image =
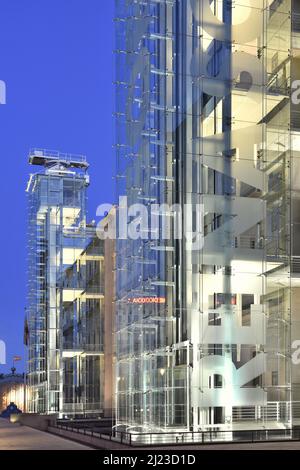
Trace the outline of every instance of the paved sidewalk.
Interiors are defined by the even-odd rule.
[[[3,450],[92,450],[91,448],[81,444],[44,432],[18,424],[12,424],[8,421],[0,418],[0,451]]]

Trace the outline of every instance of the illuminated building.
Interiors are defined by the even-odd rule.
[[[0,374],[0,414],[8,407],[10,403],[14,403],[20,410],[24,412],[26,407],[25,405],[26,399],[26,395],[24,381],[24,375],[12,373],[13,374]]]
[[[112,335],[114,311],[114,240],[98,238],[95,224],[86,223],[86,190],[89,184],[88,165],[84,157],[39,150],[30,152],[29,162],[34,165],[43,166],[42,170],[30,176],[27,190],[29,197],[29,276],[26,339],[28,346],[28,411],[38,413],[58,413],[59,417],[89,417],[102,416],[111,417],[113,413],[112,395],[113,379],[112,365],[114,352]],[[108,221],[114,218],[114,209],[100,223],[103,231]]]
[[[30,399],[28,403],[28,411],[38,413],[57,413],[60,409],[60,399],[62,390],[61,367],[60,330],[60,306],[58,292],[59,280],[67,267],[72,266],[78,256],[83,250],[86,244],[86,189],[89,184],[89,178],[86,172],[88,167],[85,157],[58,153],[41,150],[33,150],[29,156],[29,164],[43,167],[40,171],[31,175],[27,187],[29,208],[28,239],[28,270],[28,301],[27,312],[29,332],[28,365],[28,385],[30,392]]]
[[[83,413],[87,416],[103,414],[104,355],[103,337],[104,333],[104,263],[103,242],[95,237],[83,252],[79,255],[74,264],[65,271],[62,280],[61,310],[62,314],[61,344],[63,363],[63,386],[62,403],[60,408],[65,415]]]
[[[105,294],[104,301],[105,306],[104,327],[104,372],[105,376],[103,397],[104,395],[104,417],[115,417],[115,352],[116,348],[115,341],[115,307],[116,285],[116,246],[115,237],[107,237],[103,236],[104,250],[104,267],[105,271],[104,280],[104,290]],[[115,227],[116,223],[116,210],[113,206],[100,223],[101,230],[105,233],[108,229],[108,225]]]
[[[63,416],[73,417],[82,415],[86,417],[105,416],[111,417],[113,412],[112,398],[113,376],[112,366],[113,356],[113,339],[112,332],[113,328],[114,274],[113,262],[114,254],[114,240],[100,240],[96,235],[95,226],[87,226],[90,239],[86,247],[78,257],[73,265],[66,269],[60,282],[61,326],[61,338],[60,342],[62,354],[62,389],[60,409]],[[106,224],[104,219],[101,224]]]
[[[300,422],[300,372],[293,358],[300,336],[299,243],[300,201],[299,191],[300,123],[298,105],[292,103],[290,90],[300,71],[300,7],[296,0],[242,0],[238,2],[218,0],[116,0],[117,79],[116,142],[118,195],[127,197],[129,206],[141,204],[191,205],[194,215],[201,206],[202,246],[195,249],[186,232],[180,241],[172,231],[169,239],[163,239],[160,225],[158,238],[149,230],[149,238],[119,239],[117,246],[117,300],[116,304],[117,382],[117,429],[135,432],[155,432],[226,429],[290,428]],[[165,303],[132,302],[132,298],[165,298]],[[165,215],[171,220],[176,218],[173,210]],[[191,231],[198,230],[194,216]]]

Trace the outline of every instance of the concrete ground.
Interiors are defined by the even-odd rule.
[[[0,451],[3,450],[92,450],[91,448],[81,444],[44,432],[18,424],[12,424],[8,421],[0,418]]]

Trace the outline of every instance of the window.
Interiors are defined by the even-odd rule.
[[[213,374],[213,375],[209,377],[209,388],[223,388],[224,384],[224,383],[222,375],[218,374]]]
[[[278,384],[278,371],[272,371],[272,386],[277,386]]]

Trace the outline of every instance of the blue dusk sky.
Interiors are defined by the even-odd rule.
[[[0,77],[7,85],[7,105],[0,105],[0,147],[1,169],[0,197],[1,211],[1,228],[0,339],[5,341],[7,346],[7,366],[0,365],[0,372],[9,372],[14,354],[24,357],[23,334],[24,312],[26,301],[26,236],[27,208],[25,188],[29,173],[38,169],[27,164],[29,149],[35,147],[74,153],[85,154],[90,164],[91,185],[89,189],[89,218],[94,219],[97,206],[104,202],[114,202],[115,194],[113,177],[115,161],[112,145],[114,138],[113,108],[114,46],[114,0],[0,0]],[[18,373],[24,371],[24,362],[16,364]]]

